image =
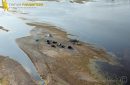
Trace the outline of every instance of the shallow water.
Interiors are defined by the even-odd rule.
[[[23,9],[21,7],[21,10],[19,12],[29,13],[26,15],[21,15],[29,19],[31,19],[35,21],[42,22],[52,23],[53,24],[61,27],[69,33],[76,35],[75,37],[83,41],[91,43],[96,45],[102,48],[105,48],[107,51],[112,53],[121,59],[121,63],[122,63],[124,67],[118,67],[114,69],[112,66],[105,64],[106,67],[108,66],[108,68],[107,68],[101,67],[106,71],[108,71],[110,68],[113,73],[117,72],[117,75],[121,73],[119,72],[125,73],[121,75],[127,76],[129,80],[130,70],[129,66],[130,62],[130,15],[130,0],[92,0],[92,1],[81,4],[77,3],[71,3],[65,0],[61,2],[50,1],[52,2],[46,1],[44,1],[45,6],[37,8],[34,9],[36,10],[30,10],[33,8]]]
[[[108,70],[114,73],[117,72],[117,76],[121,72],[125,74],[121,74],[125,76],[127,75],[129,80],[130,70],[129,66],[130,62],[130,10],[130,0],[90,0],[89,2],[79,3],[70,3],[69,0],[62,0],[61,2],[57,2],[52,0],[53,1],[45,1],[42,3],[46,4],[42,7],[36,8],[17,8],[17,12],[20,13],[25,13],[20,15],[23,17],[39,22],[44,22],[51,23],[60,27],[61,27],[69,33],[77,36],[75,36],[75,37],[83,41],[95,44],[100,47],[105,48],[107,51],[112,53],[121,59],[121,63],[125,66],[120,68],[118,67],[114,68],[111,66],[106,64],[104,65],[108,68],[105,68],[103,64],[103,70],[108,71]],[[13,56],[12,58],[16,59],[17,60],[22,63],[25,67],[26,68],[32,69],[33,67],[29,68],[29,67],[31,63],[28,64],[29,61],[26,56],[18,47],[15,43],[15,38],[20,37],[21,37],[28,34],[29,32],[28,26],[20,20],[14,17],[8,17],[11,15],[9,14],[5,14],[8,16],[0,17],[0,25],[12,31],[8,32],[8,33],[0,31],[0,40],[1,38],[0,47],[0,53],[4,55]],[[5,22],[10,22],[12,23],[5,24]],[[9,18],[6,20],[3,18]],[[11,22],[13,21],[19,21],[17,22]],[[0,14],[0,16],[4,16],[2,15]]]
[[[29,31],[31,30],[29,26],[28,26],[21,20],[11,14],[7,12],[3,12],[2,8],[1,10],[0,8],[0,26],[5,27],[3,28],[9,30],[9,32],[7,32],[5,31],[0,29],[0,55],[8,56],[9,57],[19,62],[36,80],[40,80],[40,77],[38,73],[37,73],[35,68],[32,63],[28,57],[17,45],[15,41],[17,37],[18,38],[23,37],[29,35]]]

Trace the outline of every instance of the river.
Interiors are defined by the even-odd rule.
[[[34,21],[39,22],[44,22],[53,24],[62,28],[69,33],[75,35],[74,37],[86,42],[92,43],[98,47],[106,49],[106,51],[118,57],[123,67],[114,67],[110,65],[104,63],[100,63],[102,68],[101,69],[107,72],[107,71],[111,73],[111,75],[118,75],[127,77],[127,85],[129,85],[130,75],[130,70],[129,66],[130,62],[130,15],[130,0],[94,0],[82,3],[78,3],[74,2],[75,3],[71,3],[67,0],[66,0],[58,2],[54,1],[47,1],[41,2],[45,4],[43,7],[34,8],[30,8],[24,9],[26,8],[21,8],[15,9],[17,12],[22,13],[21,16]],[[16,42],[11,42],[9,37],[7,35],[7,39],[2,39],[4,38],[0,36],[1,42],[4,42],[4,44],[0,43],[0,53],[15,55],[20,56],[18,55],[22,55],[17,52],[17,53],[11,49],[20,49],[16,47],[18,46],[13,44]],[[18,35],[24,35],[20,33],[26,32],[24,34],[28,34],[29,29],[25,29],[21,28],[26,25],[25,24],[21,24],[21,21],[16,23],[14,23],[18,25],[20,22],[20,26],[18,31]],[[15,28],[11,26],[13,25],[6,25],[5,27],[11,28]],[[4,34],[0,34],[1,35],[5,38],[7,34],[3,33]],[[13,48],[9,47],[6,46],[11,45],[12,47]],[[10,42],[10,45],[5,43]],[[16,34],[12,34],[13,37]],[[3,51],[2,48],[6,48]],[[6,22],[4,19],[2,20]],[[31,10],[34,9],[36,10]],[[16,26],[15,29],[17,28]]]
[[[18,38],[23,37],[29,35],[30,29],[31,31],[30,27],[25,24],[26,23],[16,17],[10,13],[8,12],[4,12],[1,8],[0,10],[0,26],[1,26],[5,29],[10,30],[7,32],[5,31],[0,29],[0,55],[3,55],[8,57],[19,62],[26,70],[28,72],[37,80],[41,80],[39,75],[36,70],[33,64],[26,54],[22,51],[16,43],[15,40]]]
[[[87,2],[81,3],[71,3],[67,0],[65,2],[65,0],[60,2],[52,1],[44,1],[45,6],[37,8],[36,9],[38,10],[22,9],[22,12],[27,13],[29,14],[25,15],[22,15],[25,17],[32,20],[39,22],[43,22],[50,23],[63,28],[63,30],[64,30],[71,34],[75,35],[74,37],[79,39],[85,42],[88,42],[95,45],[95,46],[106,49],[106,51],[115,56],[118,57],[118,58],[123,66],[124,67],[114,67],[108,64],[97,62],[101,65],[101,69],[108,73],[110,74],[108,75],[115,75],[114,77],[119,79],[123,77],[124,79],[124,77],[129,81],[127,81],[129,84],[130,74],[130,70],[129,66],[130,62],[130,16],[130,0],[95,0]]]

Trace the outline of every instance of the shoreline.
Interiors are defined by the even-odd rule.
[[[37,85],[35,80],[30,76],[28,72],[26,72],[26,71],[22,66],[22,65],[18,63],[18,62],[7,57],[1,56],[0,54],[0,85]]]
[[[78,84],[82,85],[87,84],[92,85],[97,84],[104,85],[104,81],[103,83],[102,80],[104,78],[95,78],[94,76],[98,74],[98,73],[95,74],[91,69],[90,63],[92,63],[91,60],[92,59],[96,60],[100,60],[104,62],[107,62],[113,65],[115,65],[118,63],[112,60],[111,57],[111,55],[107,54],[104,50],[100,49],[96,49],[91,46],[86,43],[79,41],[80,45],[69,42],[70,39],[67,37],[67,33],[64,31],[60,30],[60,28],[46,23],[39,23],[33,22],[35,23],[27,23],[27,25],[34,26],[30,33],[31,35],[29,36],[17,39],[16,41],[21,49],[26,53],[33,63],[37,70],[40,75],[47,85],[80,85]],[[53,47],[47,44],[46,40],[53,40],[59,43],[59,42],[65,45],[65,46],[69,45],[74,48],[72,49],[71,50],[67,48],[62,48],[56,47],[58,46]],[[46,36],[49,34],[53,36],[52,37],[48,36],[50,37]],[[92,68],[94,67],[93,65]]]

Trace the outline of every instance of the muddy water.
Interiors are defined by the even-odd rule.
[[[65,0],[60,2],[50,1],[44,1],[45,6],[39,8],[35,8],[35,10],[31,10],[31,8],[18,10],[20,12],[29,13],[26,15],[21,15],[24,17],[31,19],[35,21],[42,22],[47,22],[61,27],[69,33],[76,35],[75,37],[83,41],[88,42],[95,44],[97,46],[105,48],[106,50],[114,55],[115,55],[120,59],[123,66],[124,67],[114,67],[104,63],[100,63],[103,70],[107,72],[111,72],[111,75],[117,75],[121,74],[121,76],[127,76],[127,80],[129,80],[130,71],[129,67],[130,61],[130,16],[130,0],[94,0],[87,2],[80,4],[82,3],[71,3],[67,0]],[[105,68],[104,66],[105,64]]]
[[[9,57],[19,62],[36,80],[40,80],[40,77],[38,73],[37,73],[35,68],[32,63],[28,57],[17,45],[15,41],[16,38],[24,37],[25,36],[30,35],[28,34],[30,30],[31,30],[29,26],[28,26],[23,22],[19,19],[11,14],[7,12],[3,12],[2,8],[1,10],[0,8],[0,26],[1,26],[5,29],[9,30],[7,33],[5,30],[1,30],[0,28],[0,55],[8,56]]]

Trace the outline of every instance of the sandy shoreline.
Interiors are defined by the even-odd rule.
[[[0,85],[37,85],[35,81],[33,79],[25,70],[19,63],[7,57],[0,56]]]
[[[46,85],[96,85],[105,85],[105,84],[102,80],[102,78],[97,75],[99,73],[94,73],[96,69],[93,69],[91,68],[92,62],[91,60],[101,60],[105,62],[108,62],[112,64],[115,64],[116,62],[112,60],[111,55],[107,54],[104,50],[100,49],[95,49],[95,48],[91,46],[86,44],[87,43],[81,42],[79,41],[80,44],[73,44],[73,43],[68,40],[71,40],[67,37],[67,33],[61,30],[59,30],[60,28],[49,24],[43,23],[38,23],[34,22],[36,23],[26,23],[29,25],[34,27],[34,28],[31,32],[30,31],[31,35],[26,37],[20,38],[16,40],[19,46],[29,57],[35,66],[38,72],[42,78],[45,82]],[[56,44],[59,43],[65,46],[63,48],[60,46]],[[56,41],[57,43],[50,43],[50,41]],[[70,49],[66,46],[70,46],[73,48],[71,49]],[[47,35],[49,34],[52,36],[51,37]],[[48,42],[46,41],[49,40]]]

